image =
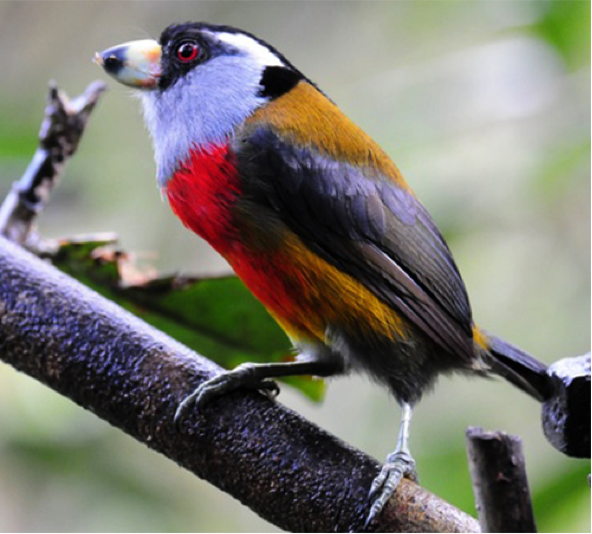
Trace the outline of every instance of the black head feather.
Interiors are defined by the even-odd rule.
[[[214,37],[221,33],[245,35],[267,49],[280,60],[283,66],[271,66],[266,68],[262,75],[260,96],[274,99],[291,90],[299,81],[304,80],[316,87],[317,86],[300,71],[282,54],[273,46],[249,32],[231,26],[211,24],[203,22],[188,22],[169,25],[162,33],[159,40],[163,50],[163,71],[159,85],[161,89],[165,89],[177,79],[196,66],[204,63],[215,56],[240,53]],[[187,40],[195,40],[200,48],[200,55],[194,64],[188,65],[180,65],[171,56],[178,45]]]

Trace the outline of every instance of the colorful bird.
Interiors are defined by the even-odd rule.
[[[179,405],[176,421],[192,406],[199,408],[213,397],[244,385],[272,392],[276,387],[271,378],[292,375],[331,376],[362,371],[389,390],[403,408],[398,443],[370,488],[369,522],[380,512],[403,476],[415,478],[415,463],[409,450],[409,427],[413,407],[441,373],[499,374],[540,401],[549,394],[546,367],[519,349],[475,326],[465,287],[449,249],[426,209],[421,205],[388,155],[314,84],[273,47],[249,33],[231,27],[200,23],[173,24],[164,30],[159,41],[147,40],[131,42],[99,52],[94,59],[117,81],[139,89],[145,117],[154,145],[158,182],[176,215],[187,227],[208,241],[224,258],[290,337],[299,355],[295,363],[243,364],[206,382]]]

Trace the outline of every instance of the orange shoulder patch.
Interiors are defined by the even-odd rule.
[[[377,170],[382,174],[389,177],[402,187],[409,189],[396,165],[374,140],[355,124],[334,104],[318,90],[306,81],[302,81],[290,91],[256,111],[247,121],[247,127],[263,123],[269,125],[278,132],[305,147],[312,147],[316,150],[339,161],[345,161],[359,166]]]

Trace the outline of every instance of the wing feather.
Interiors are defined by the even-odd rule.
[[[336,267],[354,277],[395,310],[405,316],[448,352],[470,360],[473,355],[471,310],[464,285],[447,245],[428,213],[410,191],[373,169],[362,169],[344,162],[335,161],[309,148],[299,146],[285,140],[269,128],[261,127],[252,131],[247,139],[242,139],[237,151],[239,166],[249,198],[274,210],[278,217],[316,253]]]

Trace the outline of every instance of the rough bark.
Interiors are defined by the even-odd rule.
[[[486,432],[479,428],[470,428],[467,432],[467,444],[470,468],[478,513],[482,532],[536,532],[536,526],[526,473],[524,457],[520,438],[500,432]]]
[[[284,530],[305,532],[356,531],[361,529],[368,510],[367,493],[371,482],[379,470],[379,463],[351,447],[281,405],[255,392],[238,391],[216,400],[201,413],[187,417],[182,433],[175,431],[173,416],[179,401],[202,381],[219,371],[218,367],[22,249],[0,237],[0,358],[50,387],[230,494],[264,518]],[[369,526],[372,531],[393,532],[474,532],[479,528],[475,520],[417,485],[405,480],[380,517]]]
[[[591,356],[589,352],[581,356],[563,359],[556,362],[549,367],[548,371],[553,387],[553,394],[543,404],[542,418],[543,428],[546,438],[556,449],[569,456],[580,458],[590,458],[591,450]]]

